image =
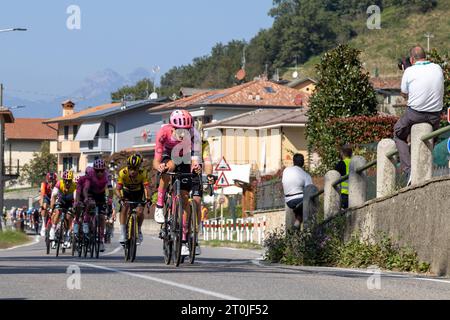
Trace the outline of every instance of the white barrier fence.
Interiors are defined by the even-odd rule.
[[[245,242],[257,242],[258,244],[262,244],[264,240],[266,227],[266,216],[261,217],[241,218],[236,219],[236,223],[233,222],[233,219],[212,219],[204,221],[202,227],[202,234],[205,241],[211,240]]]

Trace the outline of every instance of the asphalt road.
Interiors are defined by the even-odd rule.
[[[162,242],[154,236],[146,235],[143,245],[138,248],[138,257],[136,263],[124,263],[123,252],[117,242],[117,234],[111,245],[107,245],[107,250],[99,260],[74,258],[66,254],[57,258],[53,255],[47,256],[44,251],[44,244],[40,238],[38,243],[9,250],[0,250],[0,299],[117,299],[121,300],[152,299],[204,300],[217,299],[280,299],[284,300],[323,299],[450,299],[450,279],[419,277],[414,275],[391,273],[381,273],[380,277],[365,270],[350,270],[331,268],[295,267],[276,265],[267,265],[261,261],[261,251],[220,248],[202,248],[202,254],[194,265],[183,264],[179,268],[165,265],[162,256]],[[80,269],[79,278],[70,271]]]

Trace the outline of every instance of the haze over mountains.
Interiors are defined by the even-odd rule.
[[[18,106],[26,106],[26,108],[14,109],[13,112],[15,117],[41,117],[45,118],[61,116],[61,102],[69,98],[75,102],[77,110],[110,102],[111,100],[111,93],[121,87],[127,85],[132,85],[144,78],[152,78],[153,74],[148,70],[140,66],[127,75],[122,75],[110,68],[99,71],[85,78],[80,87],[64,96],[47,96],[43,95],[42,98],[19,98],[20,93],[13,92],[9,93],[6,85],[4,97],[4,104],[9,107]]]

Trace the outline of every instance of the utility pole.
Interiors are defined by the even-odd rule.
[[[430,38],[434,38],[434,35],[428,32],[424,35],[427,39],[427,50],[429,53],[430,49]]]
[[[3,85],[4,84],[0,83],[0,107],[4,106],[3,105]]]

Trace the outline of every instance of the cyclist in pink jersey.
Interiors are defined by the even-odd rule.
[[[85,175],[83,176],[78,177],[77,182],[76,180],[77,185],[75,199],[74,207],[75,209],[75,218],[74,223],[73,230],[76,236],[78,236],[79,232],[79,220],[82,208],[82,204],[83,204],[85,200],[84,197],[83,190],[87,180],[95,174],[93,167],[88,166],[85,171]]]
[[[98,207],[100,210],[100,235],[101,239],[100,250],[102,253],[104,250],[104,240],[105,220],[106,208],[107,204],[106,199],[106,191],[108,188],[108,198],[112,200],[112,187],[110,175],[106,171],[106,165],[105,161],[101,159],[97,159],[94,163],[93,168],[95,172],[93,175],[88,176],[84,183],[83,190],[83,194],[86,205],[86,212],[89,213],[93,207]],[[88,231],[89,221],[91,217],[89,214],[85,214],[83,224],[83,232]]]
[[[193,125],[193,120],[191,114],[185,110],[175,110],[170,117],[170,124],[163,126],[157,134],[155,152],[155,157],[153,163],[154,169],[162,173],[167,171],[172,172],[190,173],[195,171],[198,175],[202,172],[201,157],[201,139],[200,135]],[[170,177],[163,175],[160,180],[157,203],[155,211],[155,221],[160,224],[164,223],[164,200],[166,191]],[[182,179],[180,186],[185,214],[189,214],[190,206],[188,201],[189,193],[192,188],[192,179]],[[188,255],[190,251],[186,243],[182,249],[182,255]]]

